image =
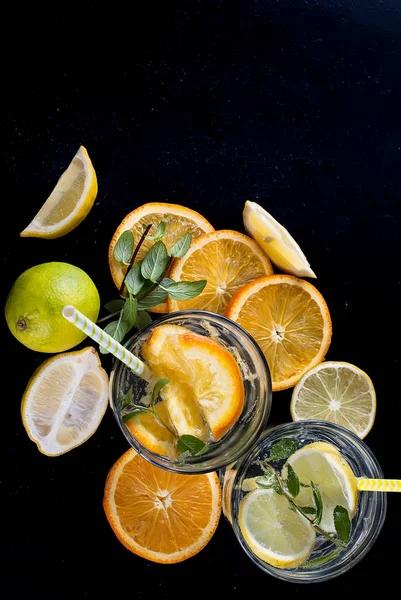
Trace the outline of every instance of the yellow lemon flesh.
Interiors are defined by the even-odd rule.
[[[100,298],[96,287],[92,279],[81,269],[65,262],[49,262],[34,266],[22,273],[14,283],[7,297],[5,308],[5,316],[9,329],[16,339],[31,350],[48,353],[57,353],[73,348],[85,339],[86,335],[62,317],[62,310],[65,305],[72,305],[93,321],[97,320],[100,307]]]

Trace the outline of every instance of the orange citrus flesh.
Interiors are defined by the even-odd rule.
[[[103,504],[107,519],[119,541],[130,551],[148,560],[159,563],[176,563],[186,560],[201,551],[211,539],[217,527],[221,513],[221,490],[218,477],[215,472],[198,475],[183,475],[167,471],[154,466],[130,448],[111,468],[106,481]]]
[[[240,368],[231,353],[217,342],[209,338],[195,333],[183,327],[171,325],[161,325],[154,330],[142,348],[142,355],[157,379],[168,378],[169,382],[161,391],[161,396],[164,400],[172,423],[178,435],[190,434],[206,442],[220,439],[234,424],[241,414],[244,402],[244,390]]]
[[[108,259],[111,275],[116,286],[120,288],[127,266],[117,262],[114,258],[114,249],[117,242],[122,233],[127,230],[132,230],[136,245],[141,237],[144,229],[147,225],[152,224],[152,228],[149,232],[149,236],[154,235],[160,222],[164,222],[166,226],[164,235],[162,239],[168,250],[186,233],[190,233],[194,239],[206,233],[214,231],[213,226],[198,212],[180,205],[159,202],[144,204],[127,215],[116,229],[109,246]],[[142,245],[136,258],[136,262],[141,261],[155,241],[146,239]],[[168,312],[167,303],[162,303],[152,309],[152,312],[161,313]]]
[[[238,323],[248,331],[258,343],[266,357],[271,372],[273,392],[294,386],[304,373],[313,366],[323,361],[331,341],[332,328],[330,315],[326,302],[318,290],[310,283],[290,275],[276,275],[261,278],[245,286],[234,295],[226,310],[225,315]]]
[[[200,237],[193,241],[189,250],[184,257],[174,261],[170,273],[171,278],[177,281],[188,281],[207,280],[206,286],[201,294],[195,298],[183,301],[168,300],[169,312],[187,309],[195,309],[206,310],[222,314],[234,293],[246,284],[264,275],[269,275],[273,273],[272,265],[268,257],[254,240],[240,232],[229,230],[219,230]]]
[[[175,436],[155,418],[151,413],[146,414],[142,414],[133,417],[126,422],[126,425],[132,434],[136,438],[151,451],[172,458],[177,458],[178,452],[175,443]],[[174,429],[167,410],[165,401],[161,400],[155,405],[155,410],[170,429]]]

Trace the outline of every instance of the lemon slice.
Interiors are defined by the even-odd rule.
[[[284,272],[300,277],[307,277],[316,278],[315,274],[311,268],[301,248],[287,230],[268,213],[265,209],[255,202],[246,201],[243,212],[243,219],[245,230],[261,247],[278,269]]]
[[[81,146],[68,167],[61,176],[50,195],[37,214],[25,229],[20,233],[20,237],[32,237],[52,239],[62,237],[77,227],[86,217],[92,208],[98,192],[98,187],[96,174],[86,149]]]
[[[287,478],[287,465],[291,466],[302,483],[308,484],[312,481],[318,486],[322,497],[323,511],[320,527],[328,533],[335,533],[333,514],[335,507],[339,505],[347,509],[351,520],[357,508],[357,480],[350,467],[335,446],[327,443],[313,443],[305,446],[291,455],[283,467],[282,474],[283,478]],[[299,506],[314,506],[312,487],[301,487],[300,491],[294,500]]]
[[[257,489],[246,495],[239,506],[239,523],[242,534],[249,547],[261,560],[279,568],[295,568],[306,560],[314,547],[316,535],[314,529],[308,521],[298,513],[289,509],[289,501],[283,496],[278,494],[272,489]]]
[[[44,361],[34,373],[29,381],[23,396],[21,407],[22,421],[29,436],[37,445],[40,451],[48,456],[58,456],[82,444],[96,431],[106,410],[108,398],[108,376],[100,364],[99,356],[93,347],[88,347],[80,351],[59,354]]]
[[[299,381],[293,390],[290,408],[293,421],[309,419],[316,419],[330,421],[349,429],[362,439],[366,437],[373,425],[376,413],[376,395],[372,381],[366,373],[357,367],[349,363],[338,361],[327,361],[316,366],[307,371]]]

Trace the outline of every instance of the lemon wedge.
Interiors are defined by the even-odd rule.
[[[21,406],[22,421],[31,440],[35,442],[42,453],[48,456],[58,456],[82,444],[96,431],[106,410],[108,399],[108,376],[101,366],[99,357],[94,347],[88,347],[79,351],[59,354],[44,361],[33,374],[24,393]]]
[[[316,536],[314,528],[305,518],[298,513],[290,510],[288,500],[283,496],[278,494],[272,489],[256,489],[245,496],[239,507],[239,523],[242,534],[249,547],[258,558],[278,568],[295,568],[304,562],[311,553],[315,543]]]
[[[265,209],[255,202],[246,201],[243,212],[243,221],[245,229],[250,236],[257,242],[277,268],[283,272],[300,277],[306,277],[317,278],[299,245],[285,228],[268,213]]]
[[[287,465],[291,466],[302,483],[310,485],[311,480],[318,486],[322,497],[323,511],[320,526],[323,530],[329,533],[336,533],[333,515],[334,508],[339,505],[347,509],[351,520],[357,508],[357,480],[349,465],[333,444],[319,442],[306,445],[291,455],[283,467],[282,474],[283,478],[287,478]],[[312,487],[301,487],[300,491],[295,500],[298,506],[314,506]]]
[[[68,167],[61,176],[50,195],[28,226],[20,233],[20,237],[35,237],[52,239],[62,237],[77,227],[86,217],[90,211],[97,196],[98,188],[96,173],[86,149],[81,146]]]

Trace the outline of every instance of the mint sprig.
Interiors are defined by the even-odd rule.
[[[104,306],[110,314],[98,320],[98,323],[115,318],[104,327],[106,332],[121,343],[133,327],[141,329],[153,321],[147,311],[151,309],[170,298],[175,300],[184,301],[198,296],[205,288],[207,281],[182,281],[176,282],[166,276],[174,259],[183,257],[191,246],[192,236],[189,232],[184,235],[168,250],[162,239],[166,230],[166,222],[159,222],[153,236],[149,235],[153,223],[143,227],[143,232],[135,249],[134,236],[131,230],[124,231],[117,241],[113,253],[114,259],[122,265],[127,267],[120,289],[120,298],[109,302]],[[154,242],[141,261],[135,262],[139,251],[145,240]],[[104,354],[109,352],[101,347],[100,352]]]

